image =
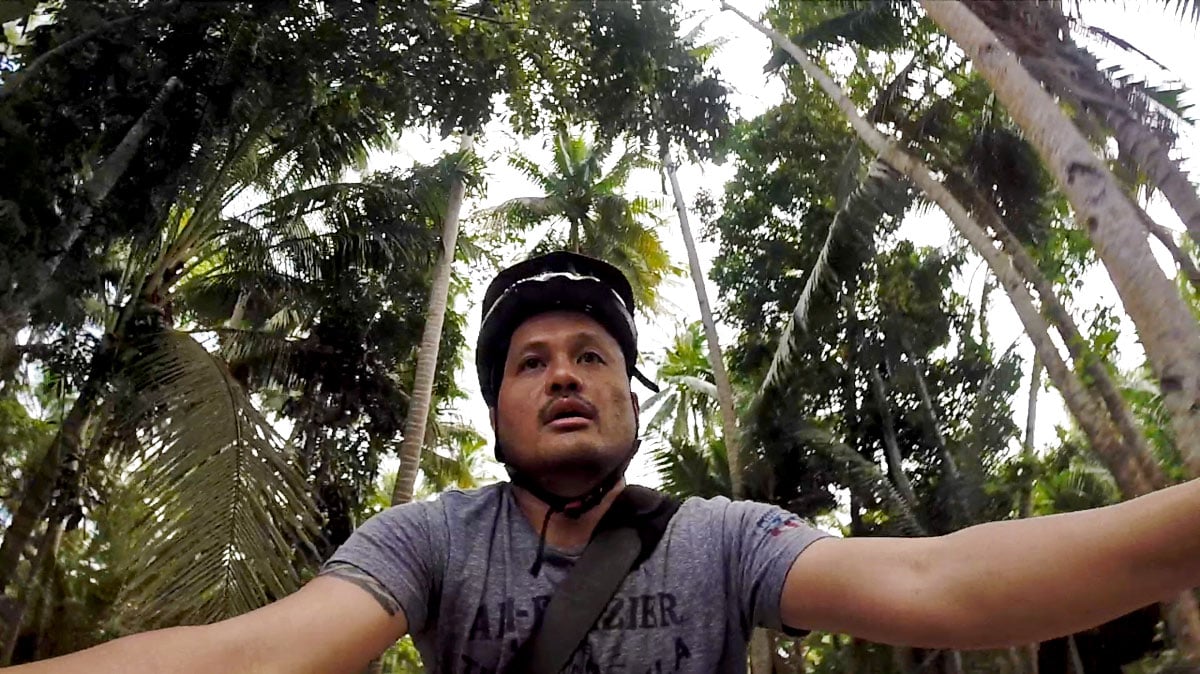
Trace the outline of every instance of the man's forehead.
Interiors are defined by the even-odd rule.
[[[544,343],[551,338],[558,339],[600,341],[616,343],[615,339],[601,323],[585,313],[566,311],[556,311],[537,314],[525,320],[514,330],[510,347],[522,347],[533,344]]]

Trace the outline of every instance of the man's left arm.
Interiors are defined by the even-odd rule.
[[[940,537],[823,539],[814,543],[794,561],[786,577],[780,603],[783,623],[791,627],[851,634],[877,642],[936,648],[992,648],[1049,639],[1085,629],[1200,585],[1200,479],[1105,508],[1022,520],[988,523]]]

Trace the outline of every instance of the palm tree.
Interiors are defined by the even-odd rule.
[[[1167,407],[1172,412],[1172,422],[1192,475],[1200,475],[1200,384],[1200,325],[1154,259],[1140,215],[1104,163],[1050,95],[1033,78],[1016,57],[977,16],[959,2],[921,2],[927,14],[964,49],[1041,156],[1075,210],[1077,221],[1083,224],[1109,274],[1161,380]]]
[[[1072,27],[1145,55],[1135,47],[1110,38],[1104,31],[1080,25],[1064,13],[1062,6],[1054,3],[1027,3],[1013,12],[987,2],[970,2],[967,6],[1009,45],[1021,53],[1021,61],[1056,97],[1069,103],[1081,129],[1102,130],[1117,141],[1121,160],[1129,161],[1133,170],[1142,172],[1151,185],[1161,191],[1183,222],[1193,242],[1200,242],[1200,196],[1179,163],[1169,155],[1177,139],[1173,128],[1183,116],[1175,91],[1156,89],[1143,82],[1113,79],[1092,53],[1072,40]],[[1192,260],[1173,251],[1177,259],[1186,265]],[[1187,3],[1177,3],[1181,15],[1186,14]],[[1158,235],[1160,231],[1155,225],[1152,233]]]
[[[1058,388],[1073,415],[1092,442],[1093,449],[1113,474],[1127,496],[1132,497],[1147,493],[1166,482],[1156,466],[1129,451],[1100,398],[1085,387],[1079,378],[1066,364],[1050,339],[1048,325],[1037,309],[1021,275],[1015,270],[1011,257],[999,249],[957,198],[938,180],[924,163],[889,140],[863,118],[845,92],[798,47],[780,33],[752,19],[724,2],[722,8],[731,10],[775,42],[777,47],[786,51],[801,67],[833,99],[865,144],[884,161],[904,175],[944,210],[958,230],[984,259],[1007,292],[1047,373]],[[1175,619],[1169,622],[1182,649],[1200,648],[1200,613],[1194,596],[1186,592],[1168,606]],[[1181,400],[1179,389],[1168,393],[1168,408]],[[1180,296],[1168,282],[1170,297],[1163,301],[1170,305]],[[934,5],[937,9],[926,8],[931,16],[952,4],[924,3]],[[1155,266],[1147,273],[1152,276],[1161,270]],[[1120,189],[1113,186],[1110,194],[1121,195]],[[1194,321],[1185,308],[1179,313],[1188,315],[1185,320]],[[967,17],[974,20],[976,30],[982,25],[973,17]],[[1175,415],[1174,421],[1180,424],[1180,415]],[[1147,343],[1148,354],[1152,345]]]
[[[310,504],[281,439],[277,437],[226,364],[173,324],[176,314],[187,315],[189,308],[174,301],[179,285],[223,289],[243,307],[250,292],[307,298],[303,285],[328,273],[322,264],[331,259],[375,268],[409,258],[411,236],[389,220],[380,225],[354,209],[377,202],[394,205],[424,201],[424,189],[401,180],[321,185],[277,196],[239,216],[221,216],[221,208],[247,187],[239,173],[258,161],[254,143],[238,142],[214,165],[212,182],[175,208],[159,239],[128,247],[122,283],[103,321],[105,336],[93,354],[88,376],[52,444],[29,481],[0,548],[0,582],[11,582],[20,554],[50,502],[53,487],[63,467],[76,465],[84,444],[84,432],[103,400],[125,395],[120,423],[139,429],[142,470],[137,475],[153,498],[153,512],[172,527],[145,527],[145,554],[180,554],[191,574],[169,574],[165,558],[147,566],[131,586],[151,621],[181,616],[169,613],[183,607],[206,619],[246,610],[266,592],[275,597],[299,581],[290,565],[291,546],[307,547],[314,531]],[[162,583],[190,583],[200,602],[170,604]],[[210,518],[220,515],[242,524],[230,530],[236,538],[199,534],[218,522]],[[305,308],[284,305],[266,325],[278,330]],[[324,230],[312,232],[305,218],[327,214]],[[232,561],[252,566],[220,576],[212,575]],[[208,583],[233,583],[228,592],[207,595]],[[231,553],[234,548],[257,544],[284,547]],[[232,504],[212,503],[212,510],[195,506],[215,498],[236,499]],[[238,532],[268,532],[262,539],[247,539]],[[392,218],[400,208],[386,208],[383,215]],[[206,556],[214,561],[204,566],[193,562]],[[216,427],[230,431],[229,438],[212,430]],[[214,596],[225,603],[206,604]]]
[[[394,506],[412,501],[416,477],[420,464],[421,449],[428,420],[444,319],[447,308],[452,267],[456,255],[460,213],[468,182],[474,182],[468,168],[473,142],[471,134],[464,134],[461,140],[458,159],[460,171],[452,178],[444,213],[439,255],[427,305],[424,330],[418,354],[416,370],[400,452],[400,471],[392,496]]]
[[[687,442],[702,448],[714,439],[715,404],[718,395],[710,363],[706,355],[706,337],[699,323],[692,323],[677,334],[673,345],[667,349],[664,361],[658,370],[655,380],[664,384],[661,391],[642,402],[641,413],[652,415],[644,428],[670,440]]]
[[[675,206],[688,255],[690,271],[700,309],[721,416],[724,444],[729,471],[733,498],[739,498],[743,495],[739,437],[732,388],[725,365],[714,320],[705,288],[705,275],[701,266],[688,220],[687,209],[677,177],[677,164],[667,156],[664,148],[664,166],[670,182]],[[762,671],[761,663],[755,671]]]
[[[505,224],[523,231],[545,222],[553,226],[538,245],[538,249],[565,249],[603,259],[619,268],[630,281],[637,303],[648,310],[657,309],[659,286],[667,276],[676,273],[656,232],[655,203],[643,197],[629,198],[622,193],[633,169],[651,165],[639,151],[629,151],[620,156],[605,173],[605,164],[612,150],[611,146],[568,135],[566,131],[560,131],[553,138],[552,172],[546,172],[535,159],[519,154],[510,158],[511,164],[543,190],[543,196],[514,198],[479,214],[495,224]]]

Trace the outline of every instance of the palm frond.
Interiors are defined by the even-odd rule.
[[[684,388],[706,396],[715,400],[718,396],[716,386],[711,382],[696,376],[681,375],[668,378],[668,383],[677,385]]]
[[[604,177],[596,182],[596,192],[601,193],[615,193],[625,187],[633,170],[639,168],[652,168],[656,164],[641,151],[636,149],[629,151],[622,155]]]
[[[728,464],[723,445],[718,441],[704,447],[680,438],[672,438],[668,444],[656,451],[653,457],[656,468],[662,481],[662,489],[679,497],[697,496],[703,498],[732,495],[728,474]]]
[[[879,466],[865,458],[851,447],[833,437],[831,433],[817,424],[805,421],[794,426],[788,431],[794,441],[826,454],[835,461],[846,466],[850,478],[858,489],[873,496],[896,522],[900,533],[909,536],[921,536],[926,534],[925,528],[894,485],[884,474]]]
[[[517,197],[506,201],[496,206],[478,211],[471,215],[471,219],[483,223],[485,231],[498,232],[506,225],[521,230],[562,214],[565,208],[561,201],[552,197]]]
[[[1190,21],[1195,24],[1200,24],[1200,0],[1158,0],[1158,2],[1165,10],[1172,11],[1181,19]]]
[[[907,209],[913,197],[907,182],[901,174],[880,159],[876,159],[871,165],[864,179],[842,204],[832,221],[813,267],[809,272],[803,289],[779,339],[779,343],[760,388],[760,392],[774,385],[790,362],[793,343],[798,335],[806,331],[811,306],[816,295],[832,272],[830,261],[835,246],[849,239],[856,239],[860,242],[873,242],[875,227],[887,217],[898,217]]]
[[[303,479],[291,464],[282,441],[220,361],[189,336],[173,330],[153,328],[136,342],[123,375],[146,412],[128,420],[142,438],[142,452],[130,486],[146,496],[147,520],[133,532],[131,578],[120,603],[141,626],[213,622],[246,612],[296,590],[301,578],[293,563],[296,548],[310,548],[317,531],[314,507],[305,494]]]
[[[553,186],[553,182],[542,170],[538,163],[528,157],[517,153],[509,158],[509,164],[545,191],[551,191]]]

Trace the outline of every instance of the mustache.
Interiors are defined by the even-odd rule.
[[[543,405],[539,412],[539,421],[546,424],[550,419],[550,411],[553,406],[565,400],[573,400],[585,409],[586,413],[593,419],[598,417],[597,409],[590,401],[576,394],[568,394],[551,399]]]

